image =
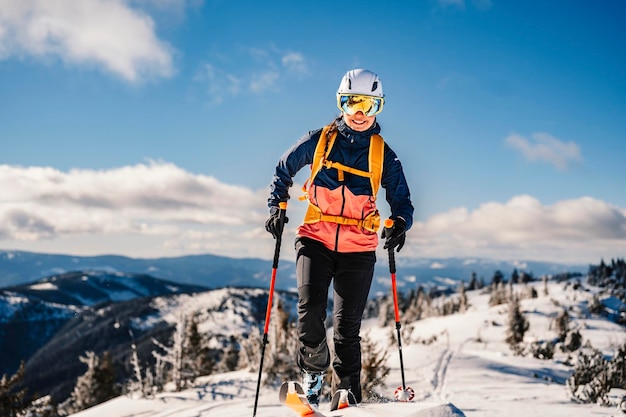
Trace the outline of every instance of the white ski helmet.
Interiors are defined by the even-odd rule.
[[[378,75],[368,70],[362,69],[355,69],[347,72],[343,77],[337,92],[337,95],[364,95],[384,98],[383,90],[381,81]]]

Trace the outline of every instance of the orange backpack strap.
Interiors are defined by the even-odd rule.
[[[371,137],[369,156],[369,167],[373,198],[375,201],[381,182],[384,159],[384,141],[381,135],[376,134]]]
[[[304,195],[298,198],[300,200],[306,200],[309,186],[313,184],[314,179],[324,165],[331,150],[337,135],[337,130],[335,124],[331,123],[323,128],[319,139],[315,149],[311,166],[311,175],[305,182],[302,188]]]

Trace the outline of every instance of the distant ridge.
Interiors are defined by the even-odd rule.
[[[268,288],[272,269],[271,261],[251,258],[238,259],[208,254],[147,259],[111,255],[99,256],[77,256],[14,251],[0,251],[0,288],[27,283],[52,275],[78,270],[93,270],[148,275],[173,282],[200,286],[213,289],[227,287]],[[507,278],[515,270],[531,273],[536,277],[567,272],[587,273],[589,265],[571,265],[546,262],[525,261],[521,260],[513,262],[474,258],[407,258],[399,255],[396,259],[398,269],[397,274],[399,290],[406,291],[421,285],[438,285],[449,286],[462,281],[469,282],[473,273],[478,278],[490,283],[495,271],[499,271]],[[295,257],[280,260],[276,283],[276,289],[295,290]],[[386,259],[382,258],[377,263],[370,296],[389,292],[390,280]]]
[[[250,258],[240,259],[217,256],[208,254],[158,258],[133,258],[115,255],[89,256],[77,256],[57,254],[48,254],[20,251],[6,251],[0,251],[0,288],[34,281],[51,275],[80,270],[92,270],[141,274],[147,274],[159,278],[187,284],[199,285],[209,288],[223,287],[226,279],[234,286],[253,286],[263,284],[268,281],[271,271],[271,261]],[[280,262],[288,266],[288,262]]]

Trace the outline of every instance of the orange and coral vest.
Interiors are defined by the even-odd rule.
[[[303,187],[305,194],[301,199],[307,199],[309,203],[303,222],[298,228],[297,235],[318,240],[330,249],[340,252],[359,252],[376,250],[378,243],[377,231],[380,225],[380,215],[376,207],[376,197],[380,187],[384,156],[384,139],[376,133],[370,137],[368,160],[368,172],[328,159],[338,134],[336,128],[331,124],[323,128],[316,146],[311,166],[311,175]],[[372,195],[355,195],[344,183],[346,173],[370,179]],[[332,169],[337,170],[338,187],[332,189],[313,184],[316,177],[322,169]]]

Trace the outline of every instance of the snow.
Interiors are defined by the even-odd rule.
[[[406,384],[415,390],[416,396],[412,402],[366,403],[354,408],[330,412],[328,403],[322,403],[320,411],[324,416],[347,417],[519,417],[540,416],[595,417],[624,415],[615,407],[604,407],[594,404],[577,404],[571,400],[565,384],[573,369],[567,365],[568,355],[558,351],[552,360],[538,360],[531,355],[516,356],[505,342],[508,309],[507,305],[489,306],[488,296],[476,291],[467,292],[470,306],[467,312],[443,317],[435,317],[402,324],[402,339]],[[73,415],[77,417],[135,417],[147,415],[154,417],[222,417],[253,416],[257,374],[246,369],[233,372],[207,376],[197,380],[194,387],[181,392],[160,393],[151,399],[132,399],[126,395]],[[592,291],[575,290],[560,283],[549,283],[546,295],[542,283],[535,283],[538,298],[521,300],[521,310],[531,324],[524,341],[553,340],[556,336],[553,320],[566,307],[571,317],[570,328],[579,330],[584,341],[590,341],[594,347],[610,354],[626,342],[626,333],[622,327],[605,319],[578,314],[592,298]],[[391,369],[386,386],[378,392],[389,399],[401,380],[397,343],[393,324],[382,329],[375,318],[363,322],[363,333],[389,350],[388,365]],[[256,416],[261,417],[294,417],[294,413],[278,403],[276,387],[261,386]],[[196,296],[185,300],[207,308],[213,298]],[[168,305],[171,310],[167,315],[174,315],[174,306]],[[242,323],[233,323],[238,331]]]
[[[57,290],[58,288],[55,284],[48,282],[41,282],[43,283],[34,284],[29,286],[28,288],[34,290]]]

